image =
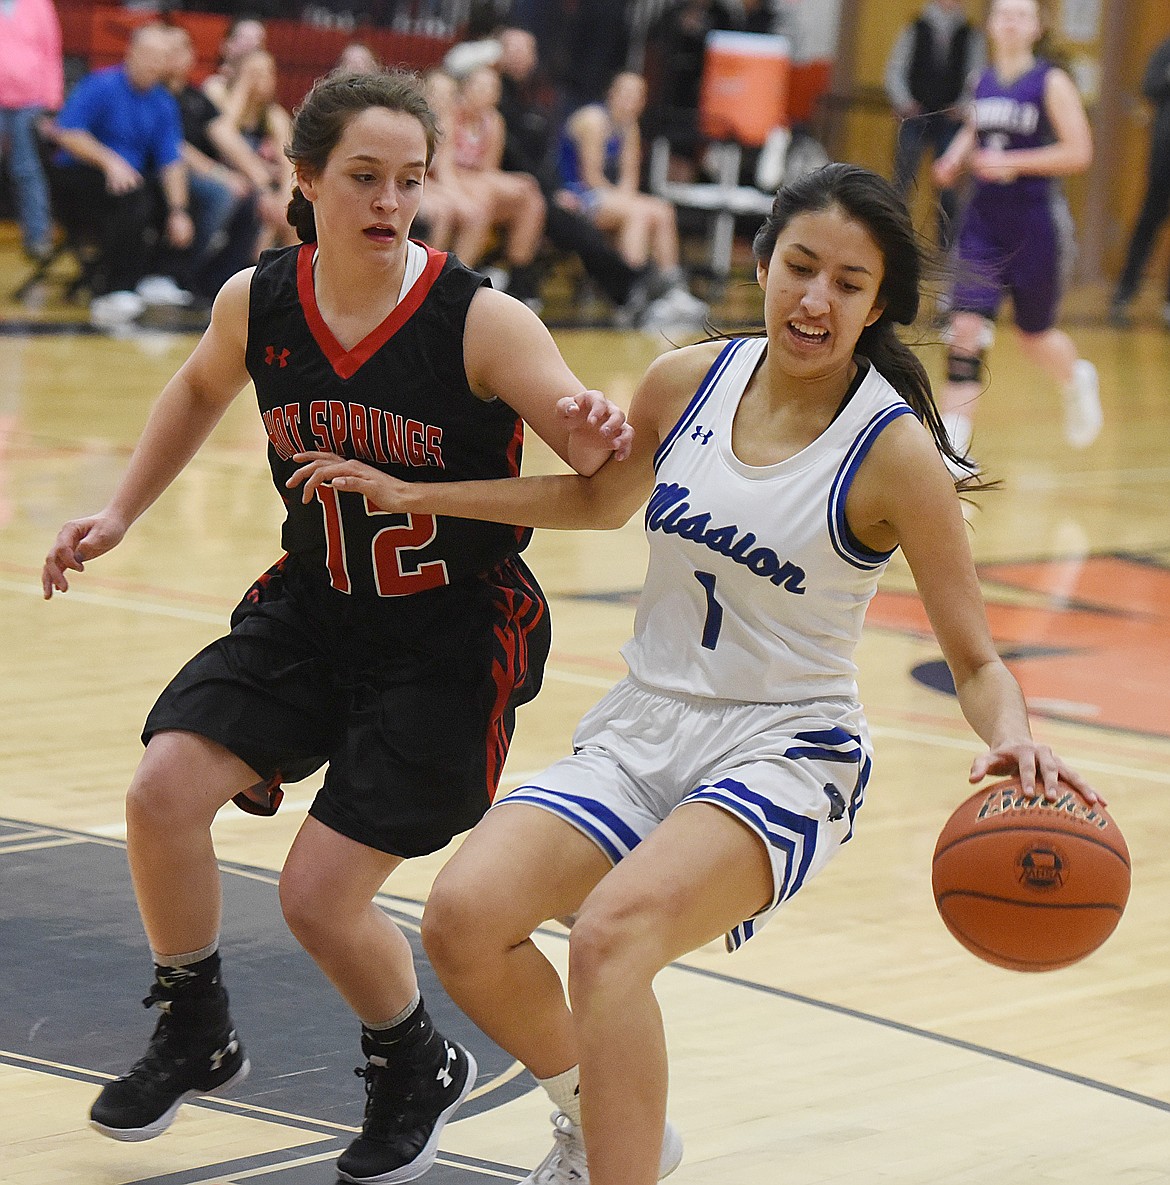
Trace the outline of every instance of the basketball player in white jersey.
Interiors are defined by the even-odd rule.
[[[528,1182],[649,1185],[676,1165],[682,1149],[665,1116],[667,1073],[664,1032],[651,983],[663,966],[723,934],[730,950],[740,946],[852,836],[871,773],[871,749],[857,692],[853,654],[878,578],[897,547],[906,555],[951,671],[963,713],[989,748],[973,762],[970,777],[1018,774],[1026,793],[1054,797],[1061,777],[1093,803],[1097,794],[1031,734],[1021,691],[993,648],[956,492],[943,458],[954,460],[924,370],[893,329],[916,318],[923,262],[905,205],[888,182],[865,169],[834,163],[781,189],[754,246],[764,296],[766,336],[685,346],[656,360],[642,381],[629,412],[636,436],[630,458],[593,475],[410,487],[357,464],[317,454],[293,478],[311,499],[321,481],[390,510],[416,510],[559,528],[618,526],[645,501],[651,560],[631,642],[623,650],[631,673],[581,720],[568,756],[490,809],[434,884],[423,921],[424,943],[449,993],[474,1021],[540,1078],[556,1106],[554,1148]],[[529,937],[543,921],[571,915],[569,1011],[558,975]]]

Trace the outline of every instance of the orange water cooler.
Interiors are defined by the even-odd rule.
[[[714,140],[734,140],[746,146],[762,146],[772,128],[787,124],[790,63],[789,40],[784,36],[713,30],[706,39],[699,105],[700,130],[706,138]]]

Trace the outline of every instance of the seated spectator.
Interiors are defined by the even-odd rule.
[[[62,32],[52,0],[14,0],[0,4],[0,158],[7,152],[9,174],[25,252],[31,259],[44,260],[52,251],[52,223],[49,193],[40,153],[37,126],[47,111],[58,111],[63,101]]]
[[[123,64],[95,71],[81,80],[67,99],[55,123],[55,137],[62,148],[52,166],[53,184],[60,200],[70,205],[76,217],[91,216],[100,242],[100,256],[94,273],[91,317],[98,323],[115,324],[131,320],[144,310],[146,300],[137,289],[148,271],[150,243],[142,228],[156,226],[156,214],[163,214],[161,232],[166,245],[181,251],[191,245],[195,229],[189,212],[187,170],[182,157],[182,129],[178,104],[163,83],[171,68],[172,38],[166,26],[151,23],[133,31]],[[165,213],[158,209],[160,195],[165,203]]]
[[[569,117],[561,134],[559,159],[563,189],[558,199],[568,208],[578,210],[594,221],[599,229],[614,236],[622,256],[631,267],[639,269],[652,262],[670,292],[679,317],[702,319],[708,308],[688,291],[681,267],[676,211],[667,200],[640,191],[642,150],[639,121],[646,104],[646,83],[640,75],[628,71],[616,75],[608,90],[605,103],[582,106]]]
[[[561,187],[553,152],[554,130],[544,86],[538,74],[537,42],[532,33],[515,27],[499,31],[496,67],[502,81],[499,108],[505,124],[504,169],[534,175],[546,202],[545,238],[559,251],[578,256],[589,277],[615,306],[616,321],[623,326],[653,327],[678,320],[672,309],[656,301],[665,293],[655,290],[650,268],[636,269],[629,265],[604,234],[581,212],[563,207],[555,198]]]
[[[454,252],[459,259],[471,266],[483,256],[491,231],[490,209],[482,198],[459,182],[455,177],[453,131],[458,90],[455,80],[442,70],[432,70],[425,75],[425,91],[430,105],[436,116],[441,135],[436,144],[425,182],[416,226],[421,237],[437,250]]]
[[[249,54],[266,49],[266,30],[262,22],[254,17],[240,17],[232,22],[220,45],[218,70],[204,81],[203,90],[219,110],[223,110],[230,90],[237,80],[240,64]]]
[[[293,185],[293,167],[283,151],[290,137],[291,116],[276,100],[277,76],[275,59],[266,51],[258,49],[238,63],[236,80],[227,93],[221,109],[229,124],[243,139],[254,158],[248,174],[261,179],[261,188],[276,200],[260,204],[262,224],[259,248],[293,245],[300,240],[285,216]]]
[[[491,226],[503,233],[503,256],[509,273],[505,289],[521,300],[536,300],[536,273],[533,264],[543,237],[546,204],[533,175],[503,171],[502,164],[506,130],[498,107],[501,91],[500,76],[489,66],[473,68],[460,85],[452,133],[454,182],[487,204]],[[464,260],[473,267],[476,261]]]
[[[226,279],[255,261],[259,224],[256,201],[257,185],[248,175],[226,163],[220,145],[230,141],[231,132],[226,119],[202,90],[190,82],[196,56],[189,33],[179,25],[169,28],[172,39],[171,71],[166,81],[179,106],[183,130],[182,152],[188,171],[189,202],[195,230],[192,244],[186,252],[173,254],[166,270],[185,288],[204,300],[212,300]]]

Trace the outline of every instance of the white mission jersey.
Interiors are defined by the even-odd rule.
[[[766,337],[731,340],[722,351],[681,418],[655,455],[656,485],[645,512],[651,559],[631,641],[621,651],[635,680],[664,692],[745,702],[782,702],[857,695],[854,653],[869,602],[892,552],[872,552],[853,537],[845,521],[845,500],[856,472],[881,430],[900,415],[914,413],[881,375],[861,358],[852,396],[820,437],[794,457],[763,467],[745,465],[732,454],[732,423],[739,401],[766,350]]]

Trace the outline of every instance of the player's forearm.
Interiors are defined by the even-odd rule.
[[[187,210],[189,202],[188,174],[186,166],[181,158],[163,167],[159,172],[159,180],[169,211]]]
[[[589,478],[576,475],[550,475],[483,481],[409,483],[409,490],[402,493],[400,510],[546,529],[612,529],[624,525],[639,504],[629,498],[628,504],[602,497]]]
[[[1015,149],[1004,153],[1004,158],[1018,173],[1039,176],[1067,176],[1083,173],[1092,162],[1092,145],[1070,144],[1054,144],[1034,149]]]
[[[1000,659],[994,658],[976,668],[964,677],[956,676],[956,691],[961,709],[970,726],[992,749],[1031,737],[1025,701],[1019,685]]]
[[[613,450],[609,443],[578,439],[576,434],[570,433],[565,448],[565,460],[578,475],[587,478],[593,476],[613,455]]]
[[[104,170],[113,167],[122,162],[122,158],[112,149],[103,144],[89,132],[83,129],[57,128],[55,135],[58,144],[77,160]]]

